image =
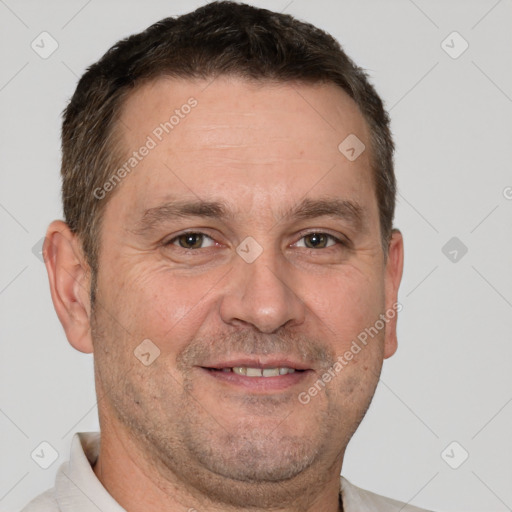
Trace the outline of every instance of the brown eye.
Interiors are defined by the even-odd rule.
[[[311,248],[325,247],[326,241],[327,243],[327,238],[325,235],[316,233],[312,233],[308,235],[307,234],[304,238],[305,244],[306,247]]]
[[[336,240],[333,236],[322,233],[310,233],[303,237],[304,242],[304,246],[311,249],[322,249],[335,244]]]
[[[209,237],[201,233],[196,233],[191,232],[180,235],[169,242],[169,244],[177,245],[182,248],[187,249],[199,249],[204,248],[203,244],[207,243],[207,247],[213,245],[213,240]]]

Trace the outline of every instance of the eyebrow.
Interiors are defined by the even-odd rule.
[[[223,220],[234,220],[238,215],[224,203],[219,201],[185,200],[172,200],[161,205],[145,210],[133,231],[137,235],[156,229],[162,224],[180,218],[196,217]],[[363,229],[366,223],[366,210],[359,204],[350,200],[328,198],[314,199],[305,198],[296,205],[286,211],[280,210],[277,223],[281,223],[284,220],[308,220],[320,217],[330,217],[347,222],[357,231]]]
[[[366,223],[366,210],[358,203],[350,200],[336,199],[310,199],[306,198],[288,211],[282,218],[289,219],[307,220],[325,216],[345,221],[352,225],[356,230],[361,230]]]

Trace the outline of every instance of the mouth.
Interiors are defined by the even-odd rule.
[[[261,359],[246,359],[205,365],[198,367],[202,370],[209,376],[219,382],[249,391],[258,392],[272,392],[281,391],[296,385],[302,383],[309,374],[313,373],[313,369],[301,363],[284,360],[269,360],[265,362]]]
[[[271,367],[265,368],[259,367],[235,366],[234,367],[212,368],[206,368],[213,371],[221,371],[225,373],[232,373],[245,376],[252,378],[257,377],[262,377],[266,378],[279,376],[289,374],[296,372],[307,371],[288,367]]]

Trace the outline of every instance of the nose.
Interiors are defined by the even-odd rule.
[[[291,271],[286,269],[286,263],[276,261],[276,257],[266,251],[255,261],[249,264],[241,259],[236,261],[235,266],[229,275],[230,283],[226,290],[221,302],[220,311],[221,318],[225,323],[236,326],[250,325],[262,332],[268,334],[273,333],[285,325],[299,325],[304,322],[306,305],[293,288],[291,280]]]

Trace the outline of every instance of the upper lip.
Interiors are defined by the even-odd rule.
[[[265,368],[272,368],[283,367],[292,368],[298,370],[307,370],[312,369],[311,365],[289,358],[291,357],[265,356],[249,356],[226,359],[226,360],[211,362],[199,365],[205,368],[212,368],[217,369],[238,367]]]

